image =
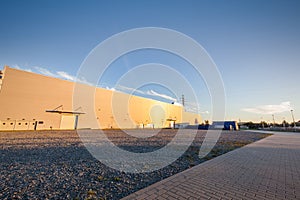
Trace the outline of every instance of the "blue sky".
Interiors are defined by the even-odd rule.
[[[226,119],[230,120],[255,121],[263,120],[271,122],[273,113],[276,121],[280,122],[284,119],[291,121],[290,109],[294,109],[295,118],[300,121],[300,95],[298,91],[300,68],[300,1],[267,1],[244,0],[210,1],[95,1],[16,1],[0,0],[0,66],[7,65],[67,79],[72,79],[76,74],[82,62],[92,49],[110,36],[129,29],[144,27],[163,27],[179,31],[193,38],[205,48],[216,64],[222,76],[226,92]],[[145,51],[132,55],[128,55],[116,61],[114,65],[123,66],[122,71],[113,66],[108,71],[101,84],[113,89],[120,76],[138,64],[155,61],[160,62],[169,61],[168,55],[162,55],[153,51]],[[193,74],[183,62],[174,56],[168,64],[172,65],[183,73],[198,87],[197,96],[199,100],[200,110],[205,120],[210,118],[211,108],[209,94],[202,79],[196,80],[192,78]],[[153,90],[152,97],[160,98],[157,93],[177,98],[181,95],[156,86],[146,86],[140,90],[148,92]]]

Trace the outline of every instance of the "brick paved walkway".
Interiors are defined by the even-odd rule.
[[[129,200],[134,199],[263,199],[300,199],[300,133],[279,133],[223,155],[156,183],[124,198]]]

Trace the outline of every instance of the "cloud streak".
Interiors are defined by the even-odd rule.
[[[210,112],[206,110],[204,112],[201,108],[200,104],[195,102],[185,102],[185,111],[199,114],[209,114]]]
[[[13,65],[12,67],[16,69],[23,70],[28,72],[32,72],[32,70],[28,68],[23,69],[18,65]]]
[[[282,113],[288,111],[290,111],[292,108],[289,101],[285,102],[283,102],[277,105],[262,105],[250,108],[245,108],[241,110],[244,111],[257,114],[275,114]]]
[[[57,77],[57,75],[51,72],[47,69],[40,67],[34,67],[38,72],[44,75],[48,76]]]
[[[62,71],[58,71],[57,73],[56,71],[57,75],[58,75],[62,78],[67,79],[65,80],[76,81],[77,79],[77,78],[71,75],[66,72]]]
[[[148,90],[146,93],[147,95],[154,96],[162,98],[173,101],[174,102],[175,102],[178,100],[174,98],[165,94],[162,94],[157,92],[153,90]]]
[[[28,68],[23,68],[18,65],[14,65],[13,68],[26,71],[29,72],[33,72],[38,73],[43,75],[52,77],[57,78],[58,78],[75,82],[78,82],[90,85],[93,85],[87,81],[83,78],[79,78],[69,74],[68,73],[63,71],[59,71],[53,72],[45,68],[37,66],[35,66]]]
[[[133,93],[144,95],[155,97],[159,97],[164,99],[174,101],[172,102],[177,102],[177,99],[172,97],[165,94],[162,94],[157,92],[153,90],[144,91],[128,87],[120,85],[118,85],[117,88],[120,92],[121,91]]]

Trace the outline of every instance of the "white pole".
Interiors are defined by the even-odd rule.
[[[293,119],[294,128],[296,131],[296,125],[293,113],[293,110],[291,110],[292,119]]]

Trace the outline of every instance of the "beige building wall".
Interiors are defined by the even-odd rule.
[[[181,123],[188,123],[192,125],[200,124],[202,121],[202,119],[200,115],[195,113],[187,112],[183,112],[183,116],[181,117],[183,117],[181,121],[183,122]]]
[[[156,128],[169,127],[171,122],[166,119],[176,119],[176,121],[181,122],[184,114],[181,106],[166,103],[150,99],[145,98],[107,90],[101,88],[97,88],[96,93],[95,107],[97,118],[102,129],[103,128],[116,128],[120,127],[125,128],[138,128],[149,127]]]
[[[76,115],[70,114],[47,113],[46,110],[52,110],[57,107],[61,111],[72,111],[73,107],[72,103],[74,83],[69,81],[59,79],[7,67],[3,71],[0,88],[0,130],[33,130],[35,126],[38,129],[74,129],[76,122]],[[183,107],[137,96],[134,96],[101,88],[93,88],[90,86],[83,86],[90,90],[95,90],[94,108],[89,112],[93,113],[101,129],[111,128],[137,128],[148,127],[157,128],[168,127],[172,124],[170,120],[176,120],[176,123],[187,122],[191,124],[202,121],[201,116],[197,114],[183,112]],[[80,122],[84,115],[79,115],[78,128],[90,128],[94,126],[84,127]],[[84,108],[81,112],[87,112]]]
[[[72,101],[72,95],[73,83],[55,78],[49,77],[7,67],[6,66],[3,72],[2,87],[0,91],[0,120],[11,120],[18,121],[22,120],[27,121],[38,121],[37,129],[51,129],[49,128],[60,129],[60,122],[61,118],[59,114],[44,112],[48,109],[52,109],[62,105],[64,110],[72,110],[71,99]]]

